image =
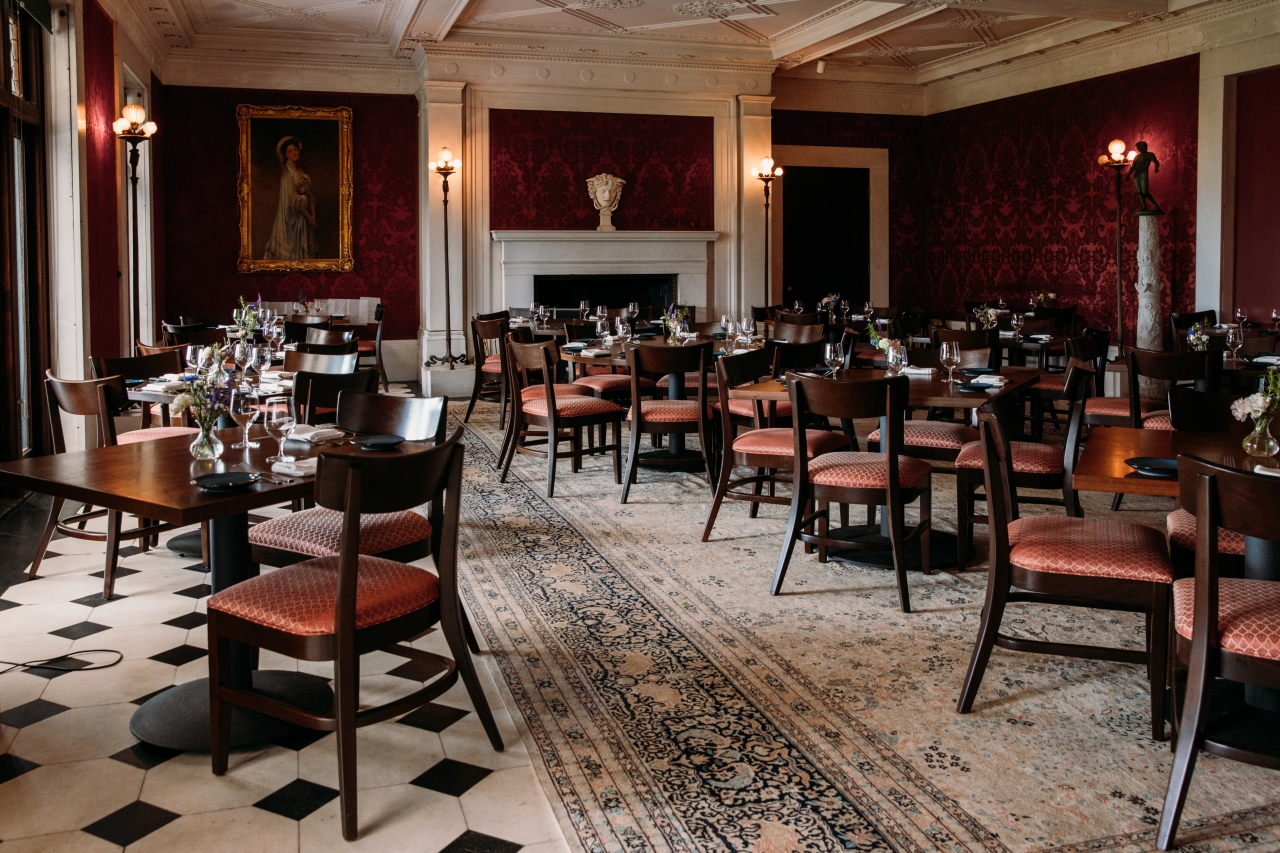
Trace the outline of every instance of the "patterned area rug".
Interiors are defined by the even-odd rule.
[[[489,405],[479,407],[469,427],[463,538],[465,595],[525,725],[547,789],[570,840],[588,851],[682,851],[724,849],[774,853],[860,849],[935,850],[1151,850],[1169,768],[1170,748],[1149,738],[1147,685],[1141,667],[995,651],[972,714],[960,716],[953,709],[973,644],[985,583],[985,565],[910,578],[914,613],[898,611],[892,572],[816,559],[797,552],[781,596],[767,595],[784,525],[783,507],[767,507],[753,520],[742,503],[725,506],[709,543],[699,542],[711,497],[705,476],[643,472],[628,505],[619,505],[610,462],[596,456],[576,475],[562,462],[555,499],[545,499],[545,462],[518,456],[506,485],[492,468],[501,437]],[[1178,840],[1204,851],[1280,847],[1280,774],[1202,755]],[[1095,614],[1067,608],[1011,605],[1005,630],[1039,638],[1141,646],[1142,620],[1133,614]],[[934,524],[954,531],[954,479],[934,476]],[[1172,501],[1129,498],[1119,518],[1161,525]],[[1108,515],[1110,495],[1085,495],[1086,515]]]

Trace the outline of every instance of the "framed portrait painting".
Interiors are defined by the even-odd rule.
[[[348,107],[255,106],[242,104],[237,107],[240,147],[238,191],[240,208],[240,248],[238,266],[240,272],[294,271],[303,270],[349,271],[353,269],[351,208],[352,204],[352,110]]]

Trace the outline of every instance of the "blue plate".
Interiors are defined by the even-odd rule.
[[[634,336],[636,340],[651,340],[656,338],[658,336],[654,333],[642,333]]]
[[[996,386],[994,386],[978,383],[961,383],[954,386],[957,390],[969,392],[984,392]]]
[[[405,439],[401,436],[395,435],[374,435],[372,436],[363,436],[356,440],[357,447],[367,450],[381,450],[390,449],[404,442]]]
[[[1145,476],[1169,479],[1176,478],[1178,470],[1177,460],[1173,458],[1149,457],[1134,457],[1125,460],[1125,464],[1132,468],[1137,472]]]
[[[975,368],[964,368],[959,371],[966,376],[978,376],[998,373],[997,369],[986,367],[979,367]]]
[[[246,472],[226,472],[206,474],[193,479],[192,483],[203,490],[210,493],[225,493],[238,491],[247,488],[260,479],[259,475]]]

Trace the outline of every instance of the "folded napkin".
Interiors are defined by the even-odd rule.
[[[151,391],[159,391],[172,393],[186,389],[186,382],[180,381],[153,382],[143,386],[142,390]]]
[[[1280,468],[1268,467],[1258,463],[1253,469],[1255,473],[1264,474],[1264,475],[1280,477]]]
[[[288,476],[302,477],[311,476],[316,474],[318,462],[318,457],[299,459],[292,463],[277,462],[272,465],[272,472]]]
[[[906,366],[900,371],[903,375],[914,376],[931,376],[936,372],[934,368],[928,367],[922,367]]]
[[[1001,330],[999,333],[999,338],[1008,338],[1012,339],[1016,334],[1012,331]]]
[[[1036,340],[1042,341],[1051,339],[1054,336],[1051,334],[1034,334],[1029,336],[1031,339]]]
[[[993,374],[986,374],[975,377],[970,381],[975,384],[998,386],[1008,383],[1007,379],[1001,376]]]
[[[588,357],[599,357],[611,355],[611,350],[608,348],[585,348],[581,351],[581,355]]]
[[[162,374],[162,378],[169,381],[182,381],[185,374],[181,373],[165,373],[167,374]]]
[[[1280,363],[1280,355],[1270,354],[1256,356],[1253,360],[1256,362],[1271,363],[1271,364]]]
[[[289,438],[314,443],[318,443],[332,439],[342,437],[346,435],[345,431],[329,427],[319,427],[305,424],[296,426],[290,433]]]

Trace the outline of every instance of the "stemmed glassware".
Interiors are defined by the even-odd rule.
[[[867,321],[871,320],[874,314],[872,302],[868,301],[864,303],[864,316]]]
[[[889,342],[886,357],[887,364],[889,371],[895,374],[900,373],[906,365],[906,351],[901,342],[896,340]]]
[[[579,309],[582,319],[584,320],[588,318],[590,310],[590,304],[588,300],[580,300]]]
[[[843,349],[840,343],[836,342],[829,342],[824,345],[824,362],[827,367],[833,371],[839,369],[843,364]]]
[[[616,318],[616,333],[619,340],[625,342],[629,340],[631,336],[631,327],[629,322],[621,315]]]
[[[232,350],[232,357],[241,375],[242,381],[244,380],[245,372],[252,358],[252,352],[253,348],[251,340],[241,339],[237,341]]]
[[[756,325],[754,319],[749,316],[744,316],[741,320],[739,328],[747,346],[749,347],[756,330]]]
[[[271,351],[269,346],[254,346],[252,352],[250,365],[255,371],[257,375],[259,384],[262,384],[265,373],[271,366]]]
[[[184,355],[187,366],[190,373],[198,373],[200,365],[201,357],[204,347],[200,345],[187,345],[184,351]]]
[[[1243,327],[1243,324],[1247,322],[1248,318],[1248,309],[1241,307],[1235,308],[1234,316],[1237,324]]]
[[[793,309],[794,313],[799,314],[803,313],[804,306],[804,302],[801,300],[795,300],[793,303]]]
[[[608,314],[608,310],[607,306],[603,305],[597,305],[596,308],[596,318],[607,319]]]
[[[254,449],[259,447],[259,443],[250,441],[249,436],[250,427],[259,414],[260,399],[252,386],[244,382],[232,389],[230,407],[230,414],[232,418],[243,430],[242,440],[230,446],[234,449]]]
[[[275,351],[280,353],[283,359],[283,348],[285,336],[285,326],[283,320],[276,320],[271,327],[271,337]]]
[[[629,302],[627,310],[627,314],[633,324],[634,324],[640,312],[638,302]]]
[[[849,300],[842,298],[839,304],[843,319],[847,322],[851,306]]]
[[[1243,331],[1241,325],[1237,325],[1229,326],[1227,330],[1227,345],[1231,352],[1233,361],[1239,361],[1239,351],[1243,344]]]
[[[1271,319],[1276,329],[1280,331],[1280,309],[1272,309],[1271,314]]]
[[[1013,330],[1015,339],[1020,338],[1025,322],[1025,315],[1018,312],[1013,312],[1010,318],[1010,322]]]
[[[722,314],[720,321],[721,332],[727,337],[733,324],[732,320],[728,314]]]
[[[296,424],[295,405],[292,396],[282,396],[268,398],[262,408],[264,419],[264,425],[269,435],[277,441],[278,451],[276,455],[266,458],[268,463],[278,462],[291,463],[296,459],[283,453],[283,444]]]
[[[945,341],[941,343],[940,352],[940,362],[947,370],[947,378],[945,381],[949,384],[955,384],[954,371],[959,365],[961,360],[960,353],[960,349],[958,343],[954,341]]]
[[[597,337],[603,342],[604,338],[609,334],[609,324],[607,319],[598,318],[596,322],[596,329]]]
[[[547,322],[551,315],[551,306],[544,304],[540,304],[538,315],[543,328],[547,328]]]

